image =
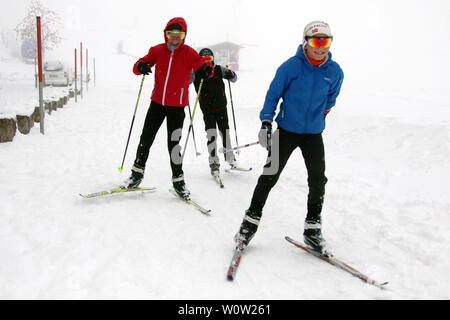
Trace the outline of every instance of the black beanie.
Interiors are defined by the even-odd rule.
[[[214,56],[214,55],[211,49],[207,48],[204,48],[200,50],[199,53],[200,56]]]
[[[170,25],[169,25],[166,30],[170,31],[171,30],[179,30],[184,31],[181,26],[177,23],[175,23]]]

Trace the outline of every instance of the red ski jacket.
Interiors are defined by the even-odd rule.
[[[188,105],[189,101],[189,87],[192,70],[196,71],[205,64],[204,59],[192,48],[185,44],[184,39],[179,47],[173,51],[170,50],[167,44],[166,30],[170,24],[178,23],[187,35],[187,24],[183,18],[179,17],[170,20],[167,24],[164,30],[164,36],[165,42],[150,48],[148,54],[141,58],[134,64],[133,71],[136,75],[141,75],[137,68],[138,63],[143,62],[148,62],[152,66],[156,65],[154,73],[154,88],[152,93],[151,100],[161,105],[166,106],[183,107]]]

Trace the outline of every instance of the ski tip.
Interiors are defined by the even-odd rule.
[[[121,174],[123,170],[123,168],[121,165],[119,168],[118,166],[118,170]]]
[[[379,283],[373,280],[369,282],[367,282],[367,283],[376,287],[382,290],[388,290],[388,286],[387,286],[389,282],[387,282]]]
[[[232,267],[230,266],[227,272],[227,280],[229,281],[233,281],[234,279],[234,275]]]

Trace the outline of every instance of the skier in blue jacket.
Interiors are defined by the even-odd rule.
[[[262,211],[271,190],[275,185],[291,154],[298,146],[301,150],[307,170],[309,191],[307,205],[307,213],[305,221],[303,236],[306,245],[322,254],[326,254],[326,243],[322,235],[321,228],[322,221],[321,216],[326,184],[324,146],[321,133],[325,130],[325,118],[335,104],[340,91],[343,80],[343,72],[337,63],[332,60],[332,56],[329,51],[333,38],[328,24],[321,21],[313,21],[305,27],[303,35],[303,43],[299,47],[295,56],[289,59],[279,67],[267,93],[264,105],[260,115],[262,125],[259,134],[259,143],[269,151],[267,163],[254,191],[250,206],[246,211],[243,221],[235,238],[237,246],[244,248],[252,238],[257,230],[262,215]],[[276,120],[278,127],[272,135],[272,122],[275,116],[280,98],[282,100]]]

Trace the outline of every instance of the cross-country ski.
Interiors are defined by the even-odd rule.
[[[219,173],[217,172],[213,174],[212,173],[212,177],[216,183],[220,188],[224,188],[224,185],[221,178]]]
[[[237,271],[240,265],[241,260],[245,249],[245,247],[241,244],[242,245],[237,245],[233,252],[233,255],[229,266],[227,272],[227,278],[229,281],[233,281],[235,279]]]
[[[366,275],[359,271],[332,255],[326,256],[328,255],[323,255],[300,243],[287,236],[284,238],[293,245],[318,258],[329,263],[334,266],[358,278],[367,283],[375,286],[381,289],[386,289],[387,282],[379,282],[370,278]]]
[[[208,209],[207,209],[203,207],[195,201],[190,198],[184,198],[179,195],[173,188],[170,188],[169,191],[174,196],[187,204],[191,205],[192,206],[202,213],[206,215],[209,215],[212,210]]]
[[[154,187],[146,188],[142,187],[127,189],[129,188],[122,188],[118,187],[120,188],[116,188],[105,190],[98,192],[86,194],[79,194],[81,197],[86,198],[92,198],[110,195],[126,193],[133,192],[143,192],[141,193],[153,192],[157,190],[158,189]]]
[[[185,304],[162,311],[164,317],[200,318],[217,313],[206,306],[218,300],[239,301],[226,310],[238,311],[239,304],[258,305],[250,301],[266,301],[275,319],[279,310],[273,300],[450,300],[450,257],[447,253],[450,236],[450,81],[449,1],[371,1],[367,3],[323,0],[320,4],[306,1],[156,1],[132,0],[126,3],[93,1],[21,0],[1,2],[0,37],[0,252],[0,298],[24,300],[58,299],[207,301],[206,305]]]

